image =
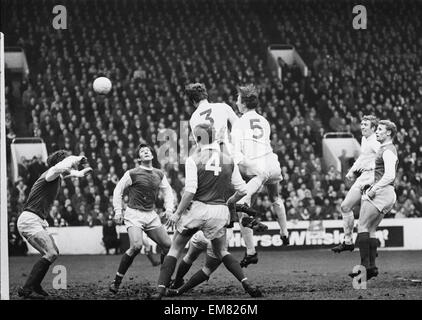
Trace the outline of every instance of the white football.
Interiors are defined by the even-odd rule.
[[[104,77],[99,77],[95,79],[93,83],[93,88],[96,93],[101,94],[105,94],[109,93],[112,87],[112,83],[111,82],[108,78]]]

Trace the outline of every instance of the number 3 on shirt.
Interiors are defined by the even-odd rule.
[[[255,129],[259,129],[259,131],[260,131],[258,135],[254,134],[253,133],[253,138],[255,139],[259,139],[263,137],[264,133],[264,130],[260,124],[254,124],[256,123],[260,123],[260,120],[258,119],[250,119],[250,127],[255,133]]]
[[[214,172],[214,176],[218,176],[222,169],[220,166],[220,160],[219,153],[213,153],[209,160],[207,162],[205,166],[205,170]]]
[[[210,116],[212,112],[211,108],[206,110],[200,113],[200,116],[206,115],[205,120],[211,121],[209,122],[211,123],[209,124],[214,125],[214,119]]]

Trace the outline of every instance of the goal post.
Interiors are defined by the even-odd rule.
[[[7,179],[6,134],[6,126],[5,119],[6,121],[5,98],[5,65],[4,42],[4,34],[0,32],[0,271],[1,275],[0,280],[0,292],[1,300],[9,300],[9,267],[8,244],[8,223],[7,200]]]

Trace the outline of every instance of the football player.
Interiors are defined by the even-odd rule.
[[[362,140],[361,141],[361,154],[350,169],[346,175],[346,179],[351,180],[355,177],[358,176],[357,178],[348,192],[340,207],[343,221],[344,237],[344,242],[332,248],[332,251],[339,253],[347,250],[352,251],[354,250],[353,237],[354,217],[352,209],[361,201],[361,190],[363,186],[372,184],[374,177],[373,171],[375,164],[375,158],[380,148],[380,143],[377,141],[375,133],[378,124],[378,120],[375,116],[367,115],[362,118],[361,123]]]
[[[393,144],[393,140],[397,132],[397,128],[395,124],[388,120],[380,120],[376,132],[376,140],[380,143],[380,147],[375,159],[375,168],[372,174],[374,175],[373,182],[369,187],[365,189],[362,199],[360,214],[358,225],[358,236],[356,240],[356,244],[359,249],[361,260],[361,265],[366,268],[366,278],[367,280],[378,275],[378,269],[375,262],[377,255],[377,249],[378,241],[376,237],[376,230],[385,214],[391,211],[396,201],[396,195],[394,185],[398,164],[397,150]],[[360,272],[348,274],[352,277],[357,276]]]
[[[50,155],[47,159],[48,170],[41,174],[32,187],[22,213],[20,215],[17,222],[17,227],[20,234],[43,256],[34,265],[23,287],[18,288],[18,296],[28,298],[33,292],[42,296],[48,296],[48,293],[42,288],[41,283],[45,276],[50,266],[57,258],[59,251],[53,238],[47,231],[48,224],[46,220],[49,211],[59,192],[62,178],[75,177],[84,177],[93,170],[89,167],[82,170],[77,170],[77,165],[86,163],[86,158],[83,156],[69,156],[67,151],[63,150],[59,150]]]
[[[247,195],[237,203],[247,206],[251,206],[251,197],[264,185],[266,186],[270,199],[280,227],[280,235],[284,245],[288,245],[288,235],[286,213],[283,201],[279,194],[279,183],[282,179],[281,170],[277,155],[272,150],[270,139],[271,129],[267,120],[256,112],[259,102],[259,96],[257,88],[254,85],[240,86],[238,92],[237,105],[240,111],[243,115],[234,125],[232,129],[232,138],[234,161],[239,166],[242,176],[251,178],[247,184]],[[244,259],[241,262],[242,267],[246,267],[251,263],[256,264],[258,259],[253,240],[253,230],[249,228],[245,228],[241,222],[241,233],[246,245],[246,251]],[[240,218],[243,219],[242,213]]]
[[[225,196],[232,184],[236,191],[234,199],[240,199],[246,192],[246,185],[231,157],[220,150],[220,146],[216,139],[216,133],[212,125],[203,123],[194,128],[195,139],[199,145],[199,150],[186,160],[185,175],[185,190],[176,212],[167,220],[170,226],[175,225],[176,229],[170,250],[162,264],[158,281],[157,292],[152,298],[160,299],[164,296],[175,268],[177,260],[189,240],[198,230],[202,230],[205,237],[211,241],[214,254],[222,261],[225,266],[242,284],[245,290],[253,297],[261,296],[261,292],[257,289],[252,287],[242,270],[239,263],[226,249],[226,227],[230,222],[230,215]]]
[[[141,164],[136,168],[127,171],[116,185],[113,195],[113,204],[115,212],[115,218],[116,223],[121,224],[123,220],[127,229],[130,243],[130,247],[123,255],[114,280],[110,285],[109,290],[114,293],[117,293],[123,278],[126,272],[144,245],[143,236],[143,231],[151,239],[159,245],[163,255],[167,253],[171,244],[171,240],[166,230],[162,224],[159,216],[154,209],[154,207],[160,188],[164,193],[164,204],[166,211],[166,216],[170,216],[174,209],[174,198],[172,189],[165,175],[161,170],[152,167],[153,154],[151,147],[145,144],[141,144],[138,148],[137,153]],[[128,189],[128,204],[124,213],[122,210],[122,196],[125,189]]]

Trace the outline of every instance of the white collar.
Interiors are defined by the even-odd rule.
[[[148,167],[141,165],[139,165],[140,168],[151,171],[153,170],[153,167]]]
[[[391,144],[393,144],[393,143],[391,140],[382,144],[381,143],[381,147]]]
[[[201,105],[209,104],[208,100],[206,99],[204,99],[200,101],[197,107],[197,109],[200,108]]]
[[[375,139],[376,141],[376,134],[374,133],[372,134],[367,138],[365,139],[370,140],[371,138],[371,140]]]

